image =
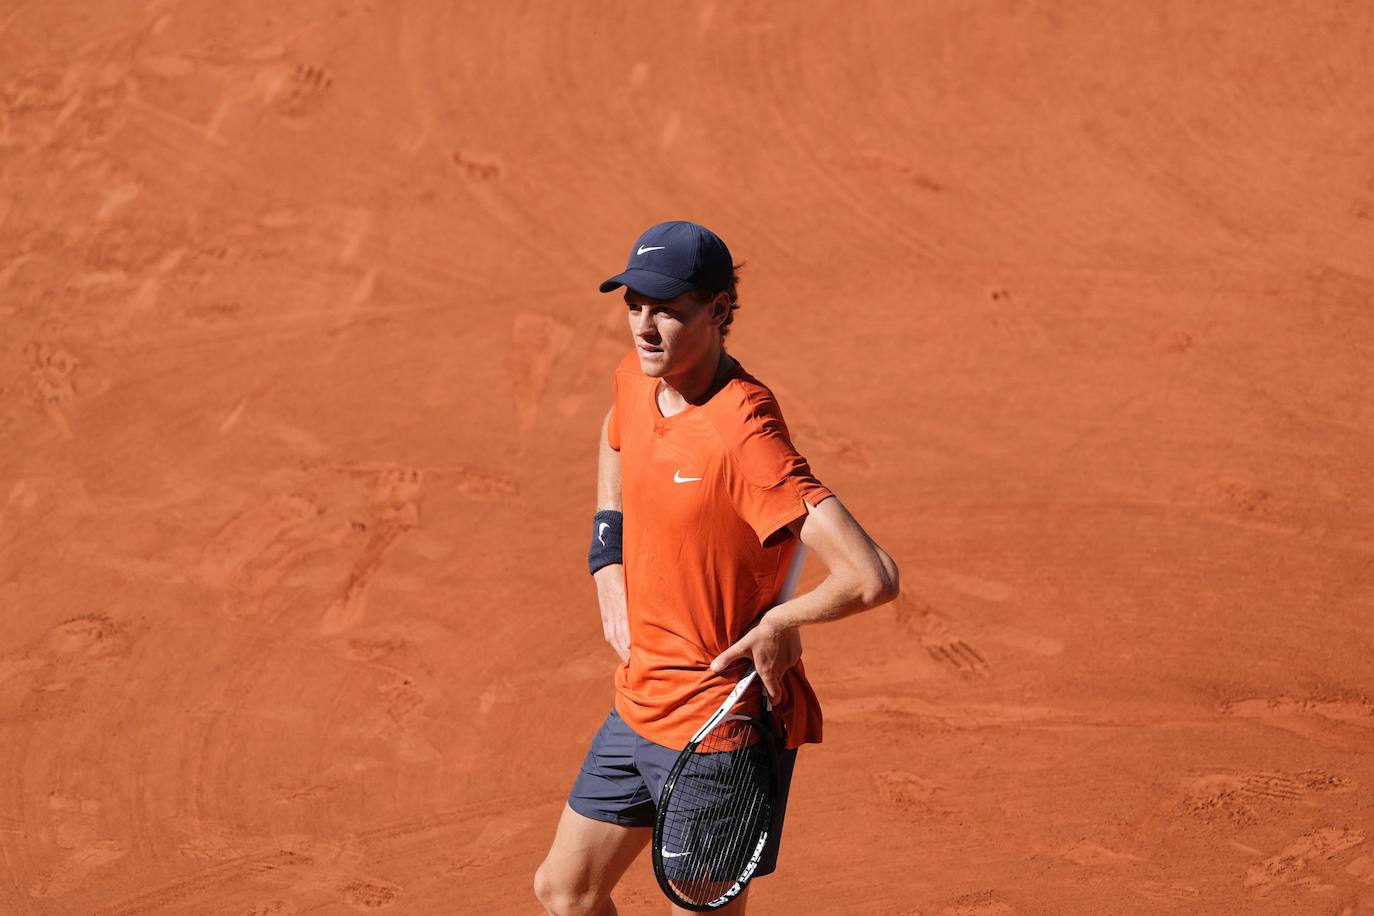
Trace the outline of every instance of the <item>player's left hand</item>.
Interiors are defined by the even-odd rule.
[[[781,701],[782,676],[802,657],[801,637],[798,627],[779,627],[769,622],[765,617],[738,641],[715,658],[710,665],[712,671],[719,673],[742,658],[752,660],[771,702],[775,705]]]

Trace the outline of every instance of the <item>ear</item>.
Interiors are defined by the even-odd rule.
[[[711,317],[713,322],[723,321],[729,315],[731,302],[728,291],[720,291],[711,302]]]

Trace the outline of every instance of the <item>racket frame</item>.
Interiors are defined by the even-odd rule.
[[[673,904],[688,910],[703,912],[720,908],[736,897],[750,881],[772,834],[772,826],[779,793],[778,778],[781,737],[775,732],[770,698],[764,690],[761,719],[730,713],[758,677],[758,672],[751,663],[745,674],[718,708],[694,734],[676,760],[665,781],[657,807],[651,849],[653,870],[661,889]],[[762,831],[748,863],[730,887],[718,897],[706,903],[694,903],[682,899],[672,887],[662,857],[663,830],[667,806],[662,802],[670,798],[677,779],[704,737],[727,717],[753,722],[766,746],[770,763],[767,828]],[[798,540],[787,574],[771,607],[789,600],[795,591],[806,556],[807,546]]]
[[[676,760],[665,781],[657,807],[652,844],[652,862],[655,875],[661,889],[673,904],[688,910],[703,912],[720,908],[736,897],[749,882],[761,859],[770,837],[778,798],[779,740],[772,727],[771,705],[765,692],[763,699],[763,714],[761,719],[730,712],[759,675],[752,666],[717,710],[697,731]],[[695,903],[684,899],[673,889],[662,856],[663,834],[668,806],[663,802],[670,798],[678,778],[704,737],[717,725],[727,719],[752,722],[765,746],[769,761],[766,822],[768,826],[761,832],[747,864],[731,885],[718,897],[705,903]]]

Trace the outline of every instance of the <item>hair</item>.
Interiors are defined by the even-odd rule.
[[[730,326],[734,318],[734,312],[739,306],[737,291],[739,280],[739,271],[745,265],[741,263],[732,265],[732,275],[728,285],[723,291],[727,293],[730,301],[729,311],[719,327],[722,338],[728,334]],[[712,301],[722,290],[709,290],[702,288],[697,288],[690,291],[695,302],[703,305]]]

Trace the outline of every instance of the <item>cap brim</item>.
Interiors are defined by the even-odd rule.
[[[692,289],[692,284],[688,281],[643,269],[631,268],[602,282],[599,288],[602,293],[610,292],[622,286],[649,297],[657,299],[673,299]]]

